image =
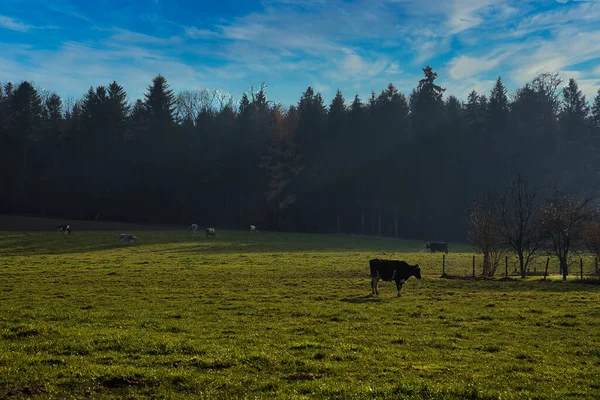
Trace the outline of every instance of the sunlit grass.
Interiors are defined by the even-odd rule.
[[[417,399],[508,398],[599,398],[600,390],[600,286],[536,278],[505,280],[441,279],[441,255],[427,253],[422,242],[337,236],[236,232],[220,232],[214,240],[184,232],[129,232],[138,236],[138,246],[118,244],[118,232],[78,232],[68,236],[50,233],[0,234],[0,397],[51,398],[90,397],[231,398],[412,398]],[[379,298],[369,297],[368,260],[373,257],[397,258],[420,264],[425,276],[421,281],[411,278],[404,286],[402,298],[396,298],[394,284],[381,282]],[[471,269],[471,255],[466,247],[454,247],[446,262],[467,276]]]

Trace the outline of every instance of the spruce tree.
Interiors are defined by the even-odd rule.
[[[568,85],[564,87],[562,92],[563,96],[563,101],[561,113],[561,122],[564,136],[569,140],[574,140],[581,139],[587,136],[587,126],[586,121],[590,110],[585,97],[574,79],[569,79]]]
[[[593,127],[598,131],[600,131],[600,89],[598,89],[597,94],[594,99],[594,102],[591,108],[591,119]]]
[[[149,86],[145,95],[145,104],[148,118],[151,128],[154,132],[156,137],[166,135],[169,129],[174,123],[175,96],[167,82],[166,78],[159,74],[158,76],[154,78],[151,86]]]

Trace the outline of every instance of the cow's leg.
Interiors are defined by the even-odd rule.
[[[405,282],[404,278],[396,281],[397,291],[397,296],[400,297],[401,295],[401,291],[402,287]]]
[[[379,296],[378,289],[378,285],[380,278],[380,276],[378,275],[371,280],[374,280],[374,287],[375,295]]]
[[[378,294],[377,289],[378,282],[379,280],[378,276],[372,276],[371,279],[371,281],[372,295],[376,295]]]

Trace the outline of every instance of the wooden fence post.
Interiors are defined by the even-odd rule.
[[[583,280],[583,260],[584,259],[580,258],[580,280]]]
[[[595,257],[595,274],[598,274],[598,261],[599,263],[598,257]]]
[[[547,258],[546,267],[545,266],[544,280],[546,280],[548,274],[549,258]]]
[[[442,263],[442,276],[446,276],[445,269],[445,254],[443,254]]]
[[[508,277],[508,256],[505,256],[505,275],[507,279]]]
[[[472,268],[473,278],[475,278],[475,255],[473,255],[472,260]]]

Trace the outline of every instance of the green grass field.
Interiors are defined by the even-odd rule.
[[[131,232],[140,237],[136,246],[119,246],[117,232],[77,232],[70,236],[53,233],[0,233],[0,398],[165,398],[490,399],[600,399],[600,286],[578,282],[534,278],[506,280],[441,279],[441,255],[427,254],[421,242],[351,237],[225,231],[213,240],[185,232]],[[368,259],[375,257],[395,258],[422,265],[423,280],[409,279],[399,299],[392,283],[380,282],[380,297],[371,298]],[[449,266],[469,272],[471,255],[467,247],[454,246],[448,258]]]

